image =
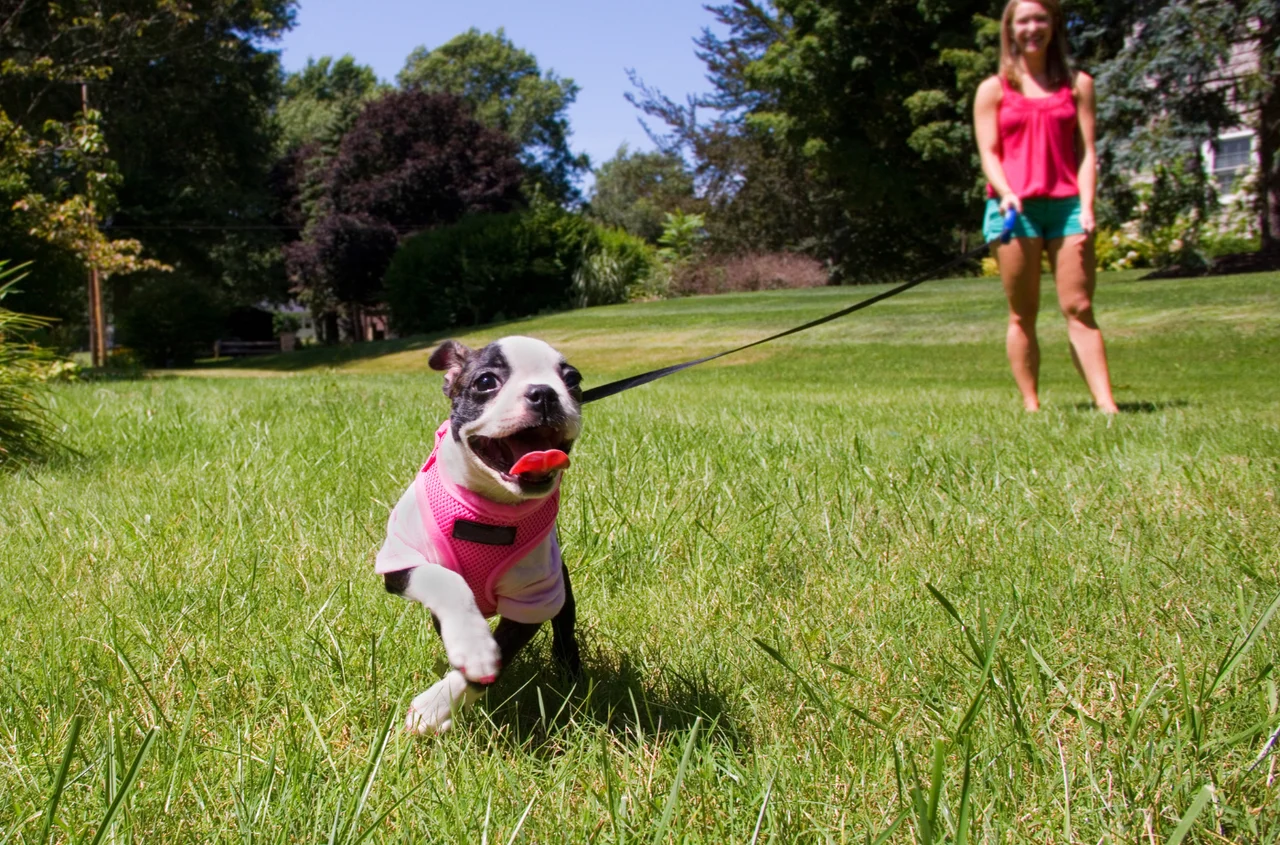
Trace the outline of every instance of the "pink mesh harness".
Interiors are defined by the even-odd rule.
[[[441,565],[461,575],[470,587],[480,611],[488,618],[497,612],[497,599],[494,589],[499,578],[547,537],[553,529],[559,506],[559,489],[546,498],[513,505],[495,503],[453,483],[440,474],[437,462],[440,443],[450,433],[447,420],[438,430],[433,451],[415,481],[417,497],[424,525],[433,544],[443,558]]]

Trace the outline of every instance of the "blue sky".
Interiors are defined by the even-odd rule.
[[[577,0],[549,3],[536,0],[475,0],[445,3],[404,0],[301,0],[296,26],[278,44],[286,70],[299,70],[311,56],[352,54],[358,62],[372,67],[381,80],[393,81],[411,50],[422,44],[431,49],[472,27],[491,32],[502,26],[512,43],[535,55],[541,68],[572,79],[582,88],[569,113],[573,151],[589,153],[594,167],[612,157],[623,141],[633,149],[653,148],[637,119],[639,112],[622,98],[631,89],[625,70],[633,67],[646,82],[682,103],[687,94],[708,90],[704,65],[695,57],[692,39],[714,20],[698,0],[652,0],[646,3],[596,2]]]

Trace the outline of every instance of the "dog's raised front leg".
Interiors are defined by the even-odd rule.
[[[440,566],[426,565],[411,570],[403,593],[404,597],[422,604],[430,610],[436,622],[450,664],[462,673],[467,680],[490,684],[496,677],[501,664],[501,653],[485,618],[476,605],[472,591],[461,576]]]
[[[501,652],[465,581],[455,573],[440,566],[425,565],[410,571],[403,595],[428,607],[453,669],[429,689],[414,698],[406,718],[406,729],[415,733],[444,732],[451,727],[453,714],[482,695],[482,689],[473,688],[469,682],[487,684],[495,680],[501,665]]]

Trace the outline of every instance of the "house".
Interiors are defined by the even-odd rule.
[[[1246,112],[1246,105],[1233,99],[1233,106],[1240,120],[1238,125],[1222,132],[1211,142],[1202,147],[1204,161],[1215,182],[1221,204],[1226,205],[1244,199],[1241,190],[1246,184],[1244,177],[1261,165],[1256,133]],[[1259,63],[1259,42],[1255,38],[1234,44],[1226,67],[1218,85],[1233,86],[1257,72]]]

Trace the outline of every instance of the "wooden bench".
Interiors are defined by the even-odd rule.
[[[242,357],[277,354],[282,351],[279,340],[265,341],[216,340],[214,344],[214,357]]]

